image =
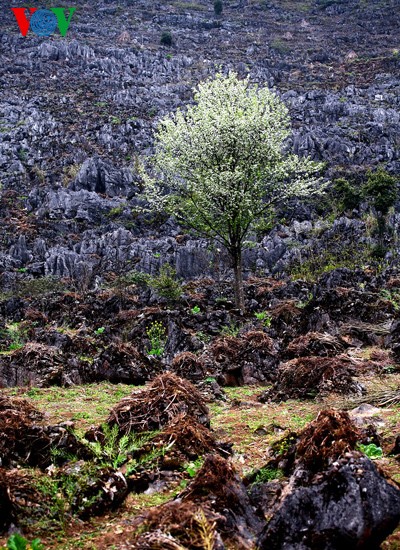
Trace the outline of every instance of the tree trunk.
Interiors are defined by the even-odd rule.
[[[244,294],[243,285],[242,262],[242,252],[240,248],[238,248],[231,253],[232,258],[233,262],[233,266],[235,279],[234,283],[235,301],[236,307],[240,310],[242,314],[245,313],[245,309]]]

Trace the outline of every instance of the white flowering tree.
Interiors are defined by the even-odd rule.
[[[317,175],[322,165],[307,159],[284,153],[283,145],[290,132],[290,121],[287,108],[268,88],[260,88],[250,84],[249,79],[240,80],[232,71],[228,76],[218,74],[215,78],[199,84],[194,93],[194,104],[165,117],[159,124],[155,137],[155,153],[151,160],[151,178],[146,171],[142,171],[146,197],[153,209],[159,209],[173,215],[181,223],[196,230],[199,234],[216,240],[225,247],[232,260],[236,306],[244,312],[244,301],[242,267],[243,241],[254,226],[272,206],[292,197],[304,197],[321,190],[323,186]]]

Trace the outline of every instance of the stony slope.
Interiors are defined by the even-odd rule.
[[[1,30],[0,98],[1,242],[0,266],[5,287],[12,285],[18,268],[33,276],[56,275],[79,280],[87,276],[92,284],[106,269],[117,270],[123,263],[154,273],[165,260],[176,264],[179,275],[191,278],[209,270],[210,254],[203,243],[189,238],[177,244],[178,227],[164,220],[149,225],[135,210],[137,192],[135,158],[151,150],[152,132],[160,116],[190,101],[192,85],[218,71],[232,68],[262,84],[274,87],[290,108],[293,121],[293,147],[295,152],[328,161],[330,174],[354,171],[361,174],[369,166],[383,165],[393,173],[399,173],[399,81],[398,28],[400,6],[397,0],[374,2],[357,0],[343,1],[318,0],[269,2],[259,1],[224,2],[223,16],[216,18],[209,0],[195,2],[101,2],[89,5],[79,1],[67,37],[40,38],[32,33],[22,39],[11,11],[4,9]],[[281,257],[283,268],[293,255],[279,236],[250,251],[246,259],[247,268],[269,271]],[[170,31],[174,40],[171,48],[159,45],[163,31]],[[301,221],[312,218],[312,210],[297,209],[292,217]],[[298,232],[289,227],[289,235],[296,237]]]

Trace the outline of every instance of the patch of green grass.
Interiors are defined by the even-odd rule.
[[[243,386],[239,387],[229,387],[223,388],[230,399],[240,399],[258,394],[260,391],[260,387],[256,386]]]
[[[52,387],[48,388],[31,388],[17,394],[21,397],[33,399],[37,408],[44,411],[49,414],[48,423],[56,423],[75,419],[77,431],[86,431],[92,424],[96,425],[100,425],[108,414],[111,408],[123,398],[129,395],[136,387],[123,384],[112,384],[108,382],[101,382],[103,383],[85,385],[68,388]],[[15,390],[5,389],[4,392],[9,395]]]
[[[278,480],[283,478],[284,476],[282,469],[265,467],[259,470],[256,475],[255,479],[253,483],[256,484],[260,483],[264,483],[278,479]]]

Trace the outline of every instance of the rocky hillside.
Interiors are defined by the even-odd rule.
[[[362,178],[368,167],[384,166],[390,173],[399,174],[399,85],[400,63],[398,38],[399,2],[395,0],[370,1],[360,0],[250,1],[224,1],[222,14],[216,17],[210,0],[191,2],[150,2],[126,0],[122,2],[76,3],[77,8],[66,36],[37,37],[31,30],[25,39],[20,34],[12,11],[4,8],[1,30],[0,166],[1,174],[0,214],[1,218],[0,263],[3,288],[13,288],[18,277],[53,275],[79,281],[84,278],[92,286],[108,272],[133,267],[154,274],[165,261],[175,265],[179,276],[187,278],[226,269],[226,262],[216,260],[206,244],[188,236],[176,239],[182,231],[170,220],[148,220],[138,213],[136,158],[151,151],[153,131],[160,116],[190,101],[193,85],[220,70],[234,69],[241,75],[250,74],[253,81],[275,88],[290,109],[293,123],[292,145],[295,152],[328,162],[328,176],[355,174]],[[313,243],[313,230],[320,234],[331,227],[315,225],[313,208],[302,206],[280,216],[286,220],[278,235],[259,234],[245,261],[249,270],[265,274],[284,270],[292,260],[301,258],[303,249]],[[340,228],[332,231],[363,231],[363,221],[339,220]],[[172,45],[159,44],[163,33],[170,33]]]

